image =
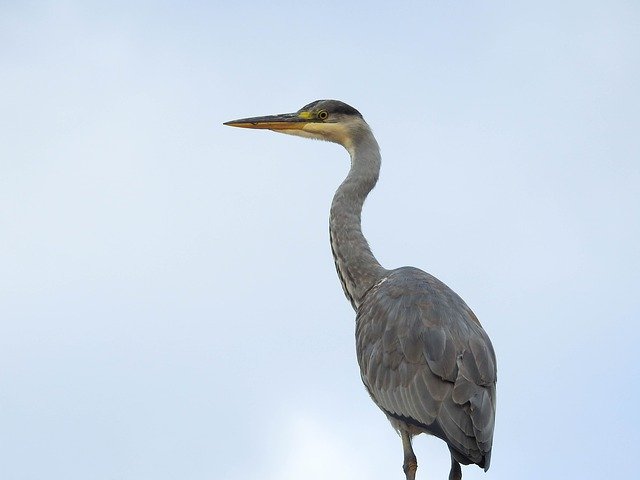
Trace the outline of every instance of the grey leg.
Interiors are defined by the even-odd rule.
[[[452,454],[451,459],[451,468],[449,476],[449,480],[461,480],[462,478],[462,473],[460,463],[455,460]]]
[[[407,432],[403,431],[402,430],[401,435],[404,453],[404,457],[403,470],[406,476],[406,480],[415,480],[415,478],[417,467],[417,460],[411,445],[411,438]]]

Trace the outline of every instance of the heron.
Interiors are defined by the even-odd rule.
[[[264,130],[338,143],[350,154],[350,170],[336,191],[330,208],[329,233],[332,254],[343,291],[356,313],[355,337],[357,358],[363,383],[372,400],[386,416],[401,438],[403,450],[403,470],[407,480],[415,480],[417,461],[412,444],[413,437],[424,432],[447,442],[451,460],[449,480],[461,480],[461,465],[475,464],[487,471],[490,464],[495,420],[497,364],[492,343],[476,316],[461,297],[436,277],[414,267],[386,269],[375,258],[362,232],[361,215],[364,201],[378,181],[381,163],[380,149],[371,129],[358,110],[338,100],[317,100],[292,113],[245,118],[226,122],[228,126]]]

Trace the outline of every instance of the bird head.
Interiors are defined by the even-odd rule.
[[[317,100],[303,107],[295,113],[290,113],[246,118],[225,122],[224,125],[244,128],[259,129],[268,129],[276,132],[337,143],[343,146],[350,152],[353,144],[363,132],[370,131],[360,112],[345,103],[335,100]]]

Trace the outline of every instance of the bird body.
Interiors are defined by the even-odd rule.
[[[464,464],[475,463],[487,470],[489,466],[495,414],[495,390],[496,374],[495,355],[489,339],[474,314],[459,296],[438,279],[414,267],[404,267],[392,271],[373,287],[358,310],[356,318],[356,349],[363,382],[374,401],[399,431],[429,433],[446,441],[455,460]]]
[[[335,193],[330,212],[330,241],[337,272],[345,294],[356,312],[356,351],[362,380],[373,401],[385,414],[402,439],[404,454],[403,468],[407,480],[415,480],[417,461],[411,445],[412,436],[422,433],[432,434],[446,442],[451,454],[450,480],[459,480],[462,476],[460,464],[476,464],[487,470],[490,463],[496,404],[496,357],[490,340],[473,312],[456,293],[432,275],[411,266],[390,270],[380,266],[361,231],[361,212],[365,199],[378,180],[381,161],[380,150],[371,130],[358,111],[349,105],[333,100],[318,100],[294,113],[236,120],[225,124],[238,127],[269,129],[277,132],[330,141],[343,145],[351,156],[351,167],[347,176]]]

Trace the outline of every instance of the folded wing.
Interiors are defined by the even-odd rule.
[[[405,267],[396,270],[370,290],[358,310],[356,331],[357,353],[363,381],[374,401],[388,416],[412,425],[441,438],[447,442],[456,460],[464,464],[475,463],[487,469],[489,465],[495,417],[496,358],[491,342],[473,313],[459,296],[436,278],[418,269]]]

